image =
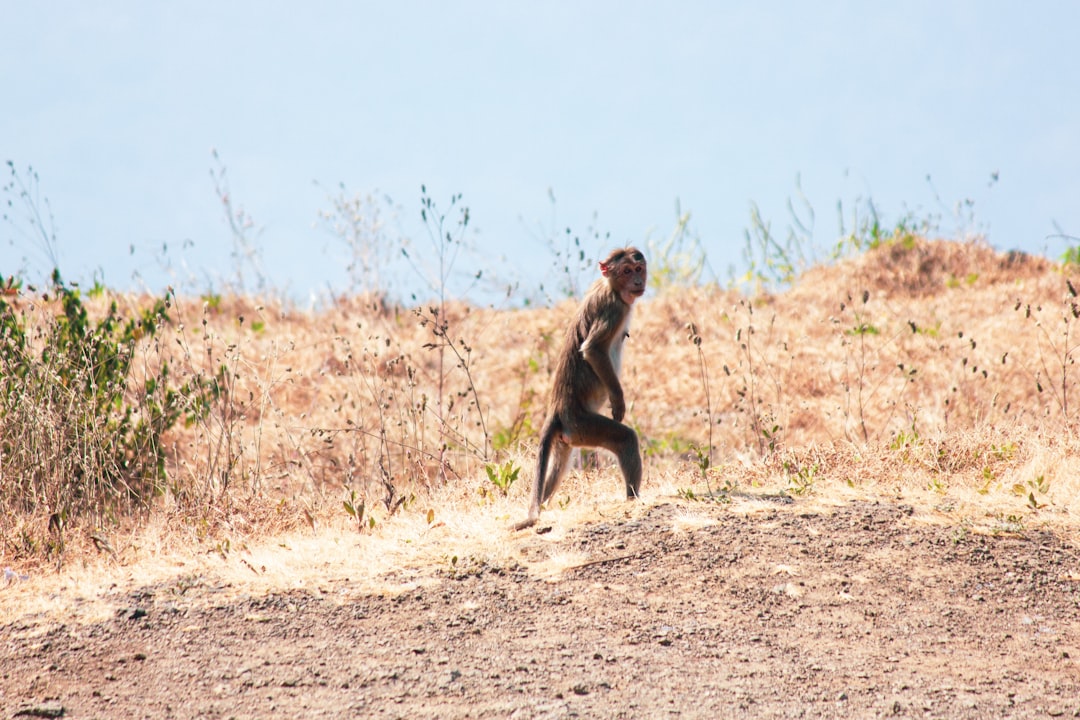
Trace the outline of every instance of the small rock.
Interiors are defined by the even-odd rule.
[[[54,718],[59,718],[64,716],[66,711],[62,705],[50,703],[37,705],[22,709],[14,713],[14,717]]]

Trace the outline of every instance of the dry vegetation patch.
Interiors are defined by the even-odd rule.
[[[577,563],[581,558],[529,558],[528,541],[506,529],[523,511],[555,351],[573,306],[500,310],[455,303],[407,309],[373,297],[341,298],[313,312],[245,297],[176,298],[156,336],[135,339],[137,378],[168,362],[176,383],[215,383],[204,408],[165,433],[166,477],[150,505],[133,514],[106,512],[59,528],[49,522],[55,510],[46,498],[4,523],[0,560],[13,578],[1,593],[8,618],[32,597],[64,599],[64,592],[108,593],[89,579],[184,583],[183,578],[226,578],[237,587],[318,586],[319,572],[369,578],[372,585],[417,582],[433,568],[451,575],[484,565]],[[749,297],[716,287],[664,288],[648,295],[636,312],[624,364],[629,421],[643,437],[647,496],[681,503],[679,526],[694,527],[696,504],[720,502],[734,510],[782,496],[825,508],[832,497],[902,497],[928,522],[952,523],[964,532],[1023,533],[1044,526],[1072,536],[1077,518],[1075,336],[1077,279],[1070,269],[1022,254],[996,252],[984,245],[907,238],[806,273],[791,290]],[[555,538],[567,525],[636,513],[620,504],[610,459],[588,452],[548,516]],[[151,299],[106,295],[87,304],[99,317],[111,300],[137,310]]]

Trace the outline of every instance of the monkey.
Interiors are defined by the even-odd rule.
[[[645,293],[647,274],[646,258],[635,246],[613,250],[599,265],[601,276],[588,291],[567,331],[558,357],[545,421],[542,427],[531,503],[527,519],[515,525],[515,530],[521,530],[537,524],[541,508],[554,494],[569,471],[572,447],[601,447],[616,455],[624,480],[628,500],[639,498],[642,464],[636,431],[621,422],[625,415],[624,391],[619,379],[624,341],[629,337],[629,323],[633,303]],[[605,399],[611,403],[611,418],[599,413]]]

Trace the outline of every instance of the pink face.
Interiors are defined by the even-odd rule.
[[[630,305],[645,292],[647,277],[647,271],[645,258],[641,253],[636,251],[609,263],[600,262],[601,274],[608,279],[614,290],[624,302]]]

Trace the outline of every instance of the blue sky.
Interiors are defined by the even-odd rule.
[[[836,206],[871,197],[889,223],[908,213],[940,216],[943,233],[983,230],[995,247],[1059,255],[1065,247],[1054,226],[1080,236],[1080,56],[1074,45],[1080,10],[1076,2],[701,2],[183,2],[0,1],[0,160],[35,169],[53,210],[61,264],[68,278],[87,280],[99,272],[110,286],[218,285],[231,274],[233,241],[210,172],[226,166],[230,196],[254,221],[263,273],[272,285],[300,299],[348,284],[345,248],[317,218],[340,182],[352,193],[388,195],[387,232],[411,239],[414,256],[430,247],[419,218],[421,184],[443,208],[457,192],[470,210],[470,240],[478,252],[458,256],[459,269],[521,282],[522,297],[559,280],[544,233],[571,227],[594,256],[614,245],[669,233],[680,202],[721,280],[740,268],[751,201],[782,236],[797,176],[816,214],[814,241],[830,246],[839,234]],[[0,225],[0,272],[47,270],[15,207],[14,222]],[[974,224],[952,212],[963,200],[973,201]]]

